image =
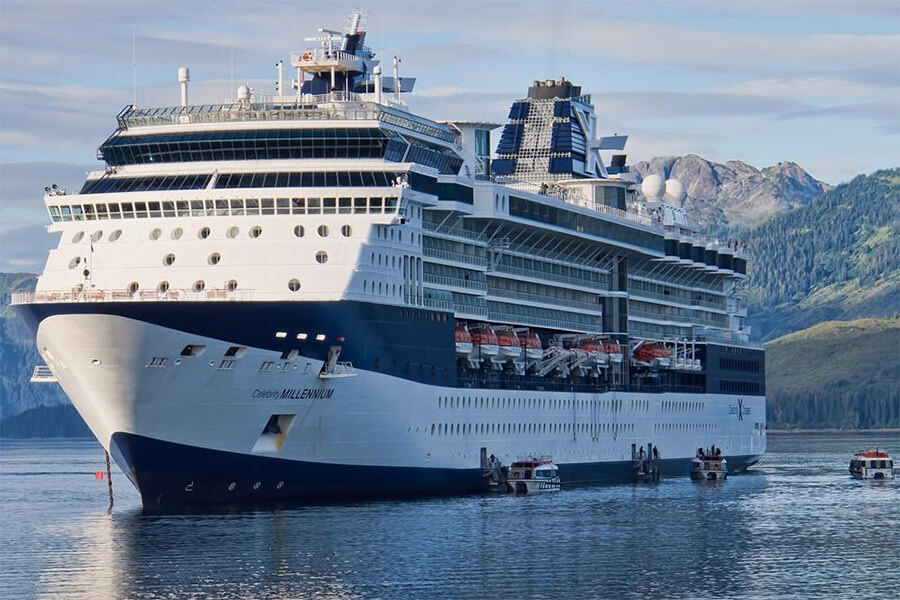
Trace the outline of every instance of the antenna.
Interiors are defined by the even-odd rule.
[[[132,28],[132,60],[133,82],[133,106],[137,107],[136,96],[136,31],[134,25]]]
[[[233,102],[234,96],[234,50],[233,46],[230,50],[230,98]]]

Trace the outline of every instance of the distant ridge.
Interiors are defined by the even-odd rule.
[[[823,195],[831,186],[814,178],[796,163],[784,161],[761,170],[740,161],[729,161],[723,164],[710,161],[694,154],[683,156],[658,157],[638,163],[634,166],[641,180],[649,174],[658,174],[665,179],[672,178],[678,179],[684,184],[688,194],[685,206],[694,221],[708,234],[724,236],[731,232],[752,229],[774,216],[809,204]]]

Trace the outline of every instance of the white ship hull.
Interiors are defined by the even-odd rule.
[[[632,444],[653,443],[671,465],[679,464],[684,475],[696,448],[714,443],[739,467],[754,463],[765,450],[764,430],[753,425],[764,413],[764,398],[715,395],[611,392],[599,394],[465,389],[429,385],[359,369],[353,377],[319,379],[322,362],[302,357],[273,363],[287,367],[262,372],[259,365],[274,358],[271,350],[248,348],[230,369],[217,368],[230,342],[110,314],[62,314],[44,318],[37,330],[38,348],[87,424],[138,487],[148,508],[210,502],[227,502],[230,494],[244,503],[256,493],[261,500],[315,497],[475,491],[481,483],[480,452],[482,447],[506,464],[523,455],[550,455],[560,465],[563,484],[629,478]],[[278,450],[260,451],[257,443],[272,414],[295,416]],[[298,465],[319,467],[340,477],[291,477]],[[215,464],[201,464],[216,454],[229,457],[236,470],[223,473]],[[207,347],[202,356],[178,357],[178,349],[199,343]],[[254,465],[269,463],[273,468],[240,472],[241,456]],[[153,357],[166,357],[165,366],[152,367]],[[397,479],[384,478],[384,469],[397,473]],[[369,472],[382,483],[372,489]],[[733,413],[740,402],[740,419]]]

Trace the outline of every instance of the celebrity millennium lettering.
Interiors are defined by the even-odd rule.
[[[653,174],[641,180],[627,164],[625,135],[601,136],[591,96],[566,78],[535,81],[510,107],[506,123],[426,118],[411,111],[404,100],[417,84],[395,56],[384,64],[366,44],[365,19],[356,11],[341,32],[321,28],[304,49],[277,63],[273,95],[241,85],[232,101],[192,105],[188,68],[177,69],[181,101],[171,106],[126,105],[97,153],[103,164],[75,191],[49,185],[44,196],[52,234],[60,236],[32,293],[16,293],[13,306],[33,328],[42,360],[32,379],[59,383],[103,446],[139,491],[145,509],[334,498],[473,493],[484,490],[489,456],[506,465],[522,457],[551,456],[563,484],[630,480],[632,449],[650,444],[659,451],[663,475],[685,475],[698,448],[721,447],[733,473],[757,462],[766,449],[764,351],[750,340],[745,309],[747,261],[742,249],[698,233],[683,205],[687,193],[678,181]]]

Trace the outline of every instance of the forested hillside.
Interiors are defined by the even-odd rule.
[[[36,350],[33,335],[13,312],[9,306],[11,293],[18,291],[29,291],[34,289],[36,278],[33,274],[20,274],[0,273],[0,417],[8,417],[37,406],[69,403],[58,384],[29,384],[32,367],[43,362]]]
[[[900,313],[900,168],[860,176],[825,193],[823,197],[805,207],[776,216],[747,235],[750,258],[750,321],[757,339],[766,340],[828,320],[891,316]]]
[[[809,329],[779,338],[766,346],[767,390],[767,415],[770,428],[853,428],[900,427],[900,318],[887,319],[867,319],[845,322],[824,322]]]

